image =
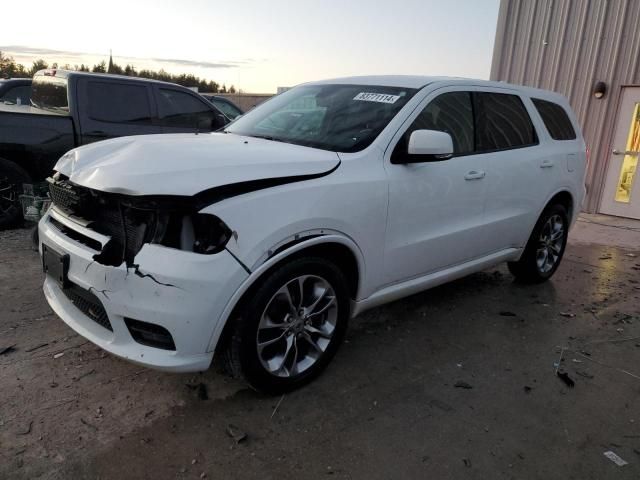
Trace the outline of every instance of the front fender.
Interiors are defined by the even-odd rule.
[[[354,241],[347,237],[336,232],[337,233],[321,234],[317,236],[313,236],[307,240],[303,240],[288,247],[276,253],[254,269],[244,281],[229,300],[222,313],[210,340],[208,351],[214,351],[225,326],[230,319],[230,317],[236,306],[246,292],[273,266],[295,253],[310,247],[323,244],[333,243],[337,243],[345,246],[351,250],[355,257],[358,265],[359,279],[360,280],[365,276],[366,268],[363,255],[361,251]],[[278,245],[274,245],[273,253],[277,251]],[[362,284],[359,280],[359,290]],[[305,234],[308,232],[301,232]]]

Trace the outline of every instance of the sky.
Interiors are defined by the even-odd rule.
[[[189,0],[108,0],[30,0],[27,4],[11,1],[2,6],[2,18],[17,21],[3,21],[0,31],[0,51],[29,66],[37,57],[60,64],[94,64],[108,59],[110,49],[117,64],[131,63],[139,70],[143,68],[164,69],[172,73],[189,73],[252,93],[274,93],[279,86],[291,86],[308,81],[352,75],[393,74],[448,75],[488,79],[500,0],[395,0],[384,2],[373,0]]]

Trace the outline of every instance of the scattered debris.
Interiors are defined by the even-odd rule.
[[[187,388],[191,389],[196,391],[198,399],[203,400],[208,400],[208,394],[206,385],[203,383],[199,383],[197,384],[185,384]]]
[[[573,318],[577,315],[575,313],[565,312],[560,312],[559,315],[563,317],[569,318]]]
[[[609,254],[605,254],[599,257],[600,260],[605,260],[612,259],[612,256]]]
[[[628,463],[612,451],[608,451],[604,452],[604,454],[605,458],[606,457],[616,464],[616,465],[621,466],[627,465]]]
[[[25,431],[19,432],[18,431],[18,435],[27,435],[31,433],[33,422],[33,420],[31,420],[28,425],[28,426]]]
[[[285,396],[284,393],[282,396],[275,407],[272,413],[270,418],[273,419],[274,416],[283,400]]]
[[[144,414],[144,418],[148,418],[150,416],[154,413],[154,410],[150,410],[148,411]]]
[[[463,381],[459,381],[454,384],[455,389],[456,388],[468,389],[472,389],[474,387],[471,385]]]
[[[55,359],[57,359],[63,356],[64,356],[65,352],[59,352],[61,353],[54,354],[53,357]]]
[[[560,353],[560,357],[558,361],[554,363],[555,371],[556,374],[558,374],[558,371],[560,367],[561,362],[563,361],[563,357],[565,349],[566,348],[562,347]]]
[[[197,459],[193,458],[195,459],[192,459],[191,464],[194,465],[197,463]]]
[[[13,351],[15,351],[15,344],[5,347],[0,347],[0,355],[4,355],[5,354],[10,353]]]
[[[247,438],[247,434],[234,425],[230,423],[227,427],[226,431],[229,436],[235,440],[236,444],[238,444],[246,440]]]
[[[472,465],[470,460],[468,458],[464,458],[462,459],[464,464],[467,468],[471,468]]]
[[[47,343],[43,343],[36,346],[28,348],[30,349],[25,349],[25,352],[29,353],[47,346],[50,345]]]
[[[563,372],[557,371],[556,374],[569,388],[573,388],[575,385],[575,383],[569,376],[566,372]]]
[[[90,371],[84,373],[77,377],[75,377],[74,376],[73,381],[77,381],[76,382],[87,376],[91,375],[91,374],[95,373],[95,369],[91,369]]]
[[[583,363],[583,361],[582,360],[574,359],[576,358],[572,359],[572,362],[575,363]]]
[[[82,423],[87,426],[91,428],[95,431],[99,430],[98,429],[96,426],[88,422],[82,418],[80,418],[81,423]]]
[[[528,394],[529,393],[532,391],[532,387],[528,386],[525,385],[524,388],[524,392]]]
[[[634,258],[638,255],[632,253],[628,253],[626,254],[625,255],[625,256],[633,258]]]
[[[200,475],[200,478],[203,479],[207,477],[207,474],[204,472],[203,471]]]
[[[593,377],[595,376],[585,371],[580,370],[576,370],[576,374],[585,378],[591,379],[595,378]]]
[[[500,316],[513,317],[517,316],[517,314],[513,312],[509,311],[500,311],[499,314]]]

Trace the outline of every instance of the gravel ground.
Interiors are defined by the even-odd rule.
[[[78,336],[50,311],[41,291],[42,275],[38,254],[30,249],[28,230],[0,231],[0,348],[14,346],[0,357],[0,478],[121,478],[219,478],[270,479],[331,478],[368,479],[408,478],[549,479],[640,479],[640,251],[570,243],[562,266],[552,281],[538,286],[518,286],[501,266],[366,313],[352,322],[346,343],[323,376],[302,390],[278,398],[261,396],[211,370],[200,374],[180,375],[155,372],[121,361]],[[555,373],[555,362],[576,384],[570,389]],[[629,464],[620,467],[604,455],[611,450]]]

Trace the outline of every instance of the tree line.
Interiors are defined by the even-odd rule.
[[[98,73],[107,73],[151,79],[174,83],[187,87],[198,87],[199,92],[228,93],[236,93],[236,89],[232,84],[228,89],[224,83],[221,87],[217,82],[208,80],[189,74],[172,74],[162,69],[156,71],[147,69],[137,70],[131,63],[123,67],[113,62],[111,57],[108,64],[104,61],[92,66],[81,64],[72,66],[68,64],[60,66],[56,63],[49,64],[44,59],[35,60],[30,68],[15,61],[13,57],[4,54],[0,50],[0,78],[30,78],[39,70],[51,68]]]

